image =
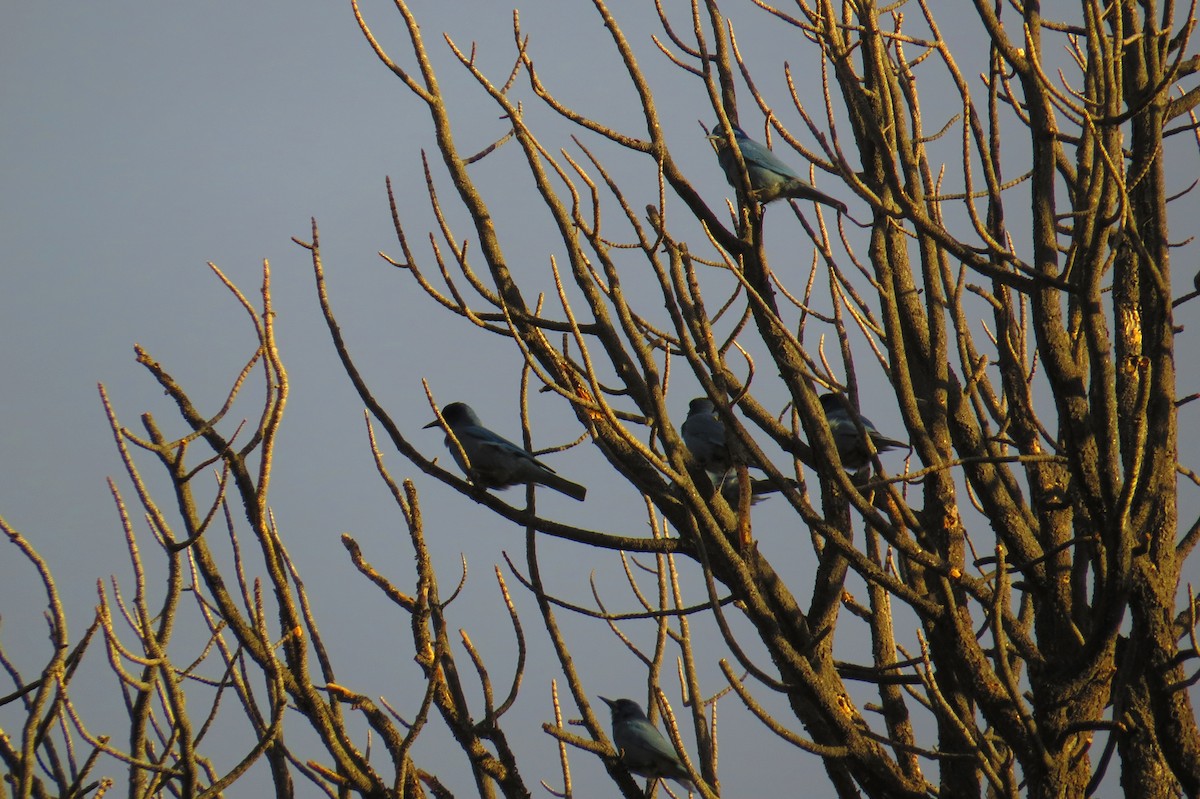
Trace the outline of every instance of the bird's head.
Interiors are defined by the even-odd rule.
[[[845,402],[841,396],[835,393],[823,393],[818,398],[820,403],[826,414],[834,413],[847,414]]]
[[[688,416],[711,414],[715,412],[714,404],[710,398],[706,397],[698,397],[690,401],[689,406]]]
[[[723,126],[718,122],[713,128],[710,135],[707,138],[711,141],[718,141],[722,142],[726,141]],[[737,125],[731,124],[731,126],[735,139],[739,139],[748,138],[742,129]]]
[[[461,402],[454,402],[442,407],[442,416],[448,425],[452,427],[463,424],[470,424],[479,426],[479,419],[470,406]],[[436,419],[423,427],[430,428],[439,426],[440,422]]]
[[[622,698],[614,700],[601,696],[599,698],[605,702],[609,707],[611,712],[613,722],[616,723],[627,720],[631,720],[645,718],[645,714],[637,703],[632,700],[626,698]]]
[[[712,133],[706,137],[719,156],[724,151],[727,146],[727,140],[722,125],[718,123],[712,130]],[[742,129],[736,125],[731,125],[735,140],[737,142],[740,150],[743,141],[748,140],[748,138]]]

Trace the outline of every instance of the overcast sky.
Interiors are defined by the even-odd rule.
[[[338,540],[343,531],[356,536],[378,568],[408,584],[411,558],[400,518],[372,467],[359,402],[337,361],[318,311],[307,253],[290,240],[311,238],[310,217],[319,222],[333,301],[366,377],[411,438],[431,453],[443,454],[440,432],[419,430],[430,417],[420,380],[428,378],[440,401],[469,400],[493,429],[517,439],[519,356],[510,343],[460,324],[420,295],[412,281],[377,257],[380,250],[399,256],[385,195],[384,176],[391,176],[413,244],[432,271],[427,233],[433,227],[419,153],[428,150],[436,178],[443,177],[425,108],[379,62],[360,34],[347,4],[260,2],[153,3],[118,1],[102,3],[14,4],[0,29],[0,247],[4,280],[0,298],[0,514],[34,543],[56,573],[75,636],[91,621],[98,579],[131,574],[106,476],[113,476],[132,503],[95,388],[104,383],[123,422],[136,427],[138,415],[151,410],[172,435],[182,432],[168,401],[132,356],[135,341],[148,349],[208,411],[216,409],[254,345],[246,316],[204,265],[212,260],[254,298],[264,257],[272,264],[281,353],[293,382],[272,488],[272,507],[306,581],[344,683],[412,712],[424,686],[409,651],[408,623],[353,571]],[[469,558],[470,579],[450,625],[467,629],[506,680],[513,648],[491,569],[504,549],[523,560],[523,534],[389,454],[395,475],[417,477],[435,558],[447,588],[457,579],[459,553]],[[540,0],[520,5],[536,62],[580,108],[638,131],[642,122],[629,84],[602,71],[615,63],[591,4]],[[474,153],[503,134],[505,123],[452,61],[438,33],[447,30],[464,47],[478,39],[480,64],[503,82],[513,59],[511,6],[487,1],[414,4],[451,96],[461,151]],[[476,167],[515,272],[549,289],[547,259],[561,253],[511,144]],[[659,100],[677,156],[693,167],[695,183],[716,206],[729,191],[695,120],[712,118],[701,88],[654,55],[642,7],[620,12],[646,66],[661,77]],[[721,737],[721,775],[728,795],[747,795],[800,778],[825,785],[821,763],[761,735]],[[538,726],[551,718],[548,681],[559,675],[527,595],[520,595],[532,652],[544,669],[529,674],[509,732],[526,755],[525,779],[558,781],[554,745]],[[590,486],[586,505],[547,496],[546,509],[568,521],[595,526],[600,508],[628,535],[646,531],[641,499],[610,475],[597,451],[584,447],[554,458],[559,471]],[[9,550],[0,555],[0,640],[29,677],[47,657],[40,593],[32,569]],[[644,672],[599,624],[573,625],[574,643],[592,692],[644,699]],[[794,518],[768,503],[755,510],[763,545],[789,580],[812,574],[811,551]],[[612,587],[621,572],[616,556],[547,541],[550,579],[569,595],[595,567]],[[579,431],[564,403],[543,394],[530,400],[543,446],[571,441]],[[768,87],[783,88],[771,47],[788,48],[793,67],[811,64],[814,52],[778,30],[752,39]],[[439,730],[430,730],[415,755],[461,794],[472,790],[460,753],[438,753]],[[401,57],[404,31],[389,3],[364,7],[380,39]],[[577,754],[574,767],[597,782],[576,784],[581,798],[614,793],[594,759]],[[864,410],[888,433],[904,430],[884,394],[864,398]],[[613,167],[629,181],[648,180],[644,162],[618,160]],[[1181,416],[1185,453],[1196,453],[1195,409]],[[1195,391],[1195,358],[1180,363],[1180,394]],[[732,699],[721,704],[724,732],[745,720]],[[804,246],[798,232],[776,229],[773,247]],[[695,383],[684,377],[674,396],[681,419]],[[818,103],[819,77],[799,68],[801,86]],[[474,237],[461,211],[449,210],[459,240]],[[764,774],[760,764],[777,747],[779,770]],[[705,663],[706,689],[719,690],[719,672]],[[1178,264],[1177,285],[1190,284],[1192,264]],[[631,610],[632,599],[614,591],[611,608]],[[1190,492],[1181,518],[1194,519],[1199,504]],[[111,690],[113,680],[97,667],[97,689]],[[103,700],[96,700],[95,729],[103,732]],[[650,627],[630,627],[631,634],[649,644]],[[152,541],[142,525],[143,551],[152,559]],[[1184,308],[1179,321],[1196,325],[1195,310]],[[442,199],[453,202],[452,188],[441,180]]]

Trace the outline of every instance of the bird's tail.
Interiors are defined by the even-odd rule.
[[[752,479],[751,483],[752,489],[752,494],[756,497],[774,493],[782,491],[782,489],[768,479]],[[796,480],[789,478],[785,478],[785,482],[790,486],[794,488],[800,487]]]
[[[690,779],[683,777],[673,777],[673,779],[691,793],[697,792],[695,786]]]
[[[909,449],[911,448],[909,443],[901,441],[879,434],[871,435],[871,439],[877,451],[882,452],[891,449]]]
[[[731,469],[726,473],[722,479],[714,480],[714,485],[719,485],[722,494],[726,501],[735,506],[739,499],[740,486],[735,470]],[[751,478],[750,482],[751,496],[751,503],[756,504],[766,498],[767,495],[781,491],[781,488],[768,479],[761,479]],[[784,478],[793,487],[798,487],[798,483],[794,479]]]
[[[786,192],[786,196],[821,203],[832,207],[845,215],[849,210],[844,203],[819,190],[806,182],[800,181],[792,181]]]
[[[579,501],[585,500],[587,490],[585,486],[573,482],[548,471],[538,476],[537,481],[539,483]]]

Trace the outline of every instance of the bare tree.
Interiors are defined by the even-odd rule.
[[[470,334],[506,337],[525,366],[522,385],[553,393],[574,410],[582,435],[644,498],[651,537],[574,526],[539,514],[531,487],[524,508],[471,483],[410,441],[357,369],[327,293],[316,224],[308,247],[330,336],[367,410],[373,453],[409,531],[419,578],[408,588],[372,567],[353,538],[343,539],[356,568],[411,619],[413,651],[426,676],[425,696],[406,714],[340,683],[267,504],[275,432],[287,398],[287,376],[275,348],[268,279],[258,309],[231,286],[254,322],[258,347],[217,413],[203,412],[148,353],[138,357],[176,404],[190,432],[172,440],[148,414],[139,433],[109,417],[137,496],[168,564],[162,605],[152,608],[140,581],[133,601],[103,599],[96,623],[75,646],[61,639],[41,679],[27,684],[10,668],[30,720],[19,739],[0,738],[14,795],[78,795],[100,753],[128,763],[131,795],[218,795],[260,757],[269,765],[277,796],[291,796],[297,774],[330,795],[450,795],[434,770],[413,760],[411,745],[436,713],[461,748],[482,796],[532,794],[504,719],[523,684],[527,628],[508,595],[506,572],[533,594],[575,710],[559,709],[544,731],[561,742],[562,795],[571,795],[571,760],[599,755],[626,797],[642,795],[594,708],[558,623],[562,613],[658,627],[655,649],[643,653],[651,706],[682,753],[679,722],[658,686],[666,658],[677,657],[696,757],[683,759],[700,796],[720,793],[715,720],[718,700],[743,702],[769,731],[822,761],[838,797],[1086,796],[1118,780],[1128,797],[1200,796],[1200,734],[1188,689],[1197,681],[1197,601],[1181,585],[1200,530],[1177,519],[1178,480],[1197,480],[1177,452],[1177,398],[1173,309],[1200,292],[1174,297],[1170,264],[1168,151],[1196,139],[1194,13],[1148,2],[1082,3],[1065,18],[1043,18],[1039,5],[974,4],[984,38],[943,34],[930,8],[798,2],[787,10],[754,3],[820,57],[823,114],[810,113],[786,63],[780,63],[791,96],[769,99],[717,0],[658,11],[658,65],[645,69],[617,12],[593,0],[643,113],[636,134],[580,113],[536,65],[538,50],[514,14],[512,70],[489,76],[472,49],[444,41],[498,109],[493,145],[464,154],[414,9],[396,1],[410,53],[388,53],[355,5],[366,41],[428,111],[456,206],[475,228],[468,244],[456,235],[428,164],[428,197],[441,226],[431,270],[392,206],[401,256],[390,259]],[[495,570],[511,614],[522,663],[498,696],[482,655],[465,639],[466,670],[452,644],[413,483],[392,478],[383,453],[389,449],[526,531],[526,563]],[[762,206],[746,156],[734,157],[727,206],[710,205],[667,143],[680,132],[657,112],[655,88],[663,64],[705,89],[713,147],[733,148],[738,125],[793,164],[808,160],[843,210],[789,199]],[[472,164],[515,146],[559,235],[546,272],[513,274]],[[550,596],[539,577],[538,542],[542,535],[621,553],[642,613],[611,614],[600,600]],[[848,472],[818,395],[840,393],[856,431],[865,434],[860,399],[888,384],[913,450],[899,474],[872,452],[868,468]],[[68,700],[72,660],[99,632],[123,687],[133,736],[122,748],[89,732]],[[804,597],[755,545],[752,501],[770,489],[809,530],[817,577]],[[717,486],[678,434],[682,401],[667,390],[681,368],[704,389],[726,431],[733,469]],[[204,755],[205,738],[226,697],[255,729],[241,762],[219,767]],[[200,658],[179,663],[167,652],[185,592],[212,635]],[[797,286],[768,245],[763,230],[792,226],[811,240],[811,267]],[[254,430],[228,429],[227,413],[255,369],[262,372],[267,398]],[[146,490],[132,452],[152,452],[175,486],[171,515]],[[283,736],[283,708],[295,707],[323,745],[320,755],[295,751]],[[956,113],[926,129],[921,87],[953,86]],[[577,129],[569,142],[536,130],[534,104]],[[658,184],[623,184],[610,164],[634,157]],[[696,613],[713,619],[723,635],[718,648],[688,634]],[[375,752],[349,731],[347,707],[363,718],[387,754]],[[986,55],[984,73],[968,77],[955,57],[966,46]],[[842,642],[869,639],[872,662],[847,662]],[[719,660],[726,684],[703,685],[696,665]],[[693,586],[676,571],[679,558],[700,565],[704,581]],[[59,752],[81,738],[92,748],[83,765]],[[228,529],[229,557],[213,552],[218,521]],[[468,700],[467,670],[483,689],[483,708]],[[202,501],[194,492],[211,466],[219,476]],[[124,645],[111,608],[118,609],[137,646]],[[635,268],[657,291],[628,289]],[[638,583],[649,555],[653,594]],[[125,534],[136,563],[138,550],[131,520]],[[5,526],[32,562],[37,554]]]

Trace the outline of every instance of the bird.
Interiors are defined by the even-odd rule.
[[[690,401],[688,414],[680,429],[681,436],[696,463],[707,472],[715,485],[719,484],[732,467],[732,461],[726,439],[726,432],[724,424],[717,415],[713,401],[707,397],[698,397]]]
[[[834,393],[824,393],[818,398],[822,406],[843,466],[850,470],[857,470],[867,465],[871,459],[865,443],[843,397]],[[895,448],[910,448],[907,443],[882,435],[867,417],[858,415],[876,450],[880,452]]]
[[[632,700],[624,698],[614,700],[599,696],[609,707],[611,712],[613,741],[619,753],[621,762],[632,773],[652,779],[665,778],[673,779],[690,791],[695,789],[675,749],[654,726],[638,704]]]
[[[697,465],[704,469],[713,485],[719,488],[725,500],[731,504],[737,503],[740,491],[736,472],[726,439],[726,432],[724,424],[717,415],[713,401],[707,397],[698,397],[690,401],[688,415],[680,427],[681,436]],[[750,479],[752,503],[760,502],[766,494],[777,492],[781,489],[769,480],[761,479]]]
[[[766,146],[750,138],[737,125],[731,125],[735,141],[741,153],[749,178],[752,199],[765,204],[780,198],[791,198],[813,201],[831,206],[841,213],[847,213],[847,206],[840,201],[820,191],[781,160]],[[729,147],[723,127],[718,123],[707,138],[714,145],[719,163],[725,173],[728,182],[736,189],[742,185],[736,158]]]
[[[485,488],[505,489],[517,484],[537,483],[584,502],[587,488],[561,477],[523,448],[505,439],[484,426],[473,409],[465,403],[453,402],[442,408],[442,417],[461,446],[462,452],[448,434],[444,440],[454,459],[474,483]],[[423,427],[428,428],[439,426],[440,422],[436,419]]]

